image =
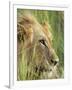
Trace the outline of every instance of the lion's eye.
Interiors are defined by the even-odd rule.
[[[45,40],[41,39],[41,40],[38,41],[45,46],[47,46]]]

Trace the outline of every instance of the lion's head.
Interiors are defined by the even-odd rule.
[[[26,63],[26,67],[28,67],[24,69],[28,69],[26,71],[26,78],[24,79],[44,79],[57,78],[59,77],[57,71],[57,66],[59,62],[59,59],[55,51],[52,46],[52,35],[49,29],[50,26],[49,25],[47,22],[45,22],[42,24],[41,24],[31,15],[27,14],[22,17],[18,17],[18,18],[22,18],[18,20],[17,23],[17,46],[18,50],[17,48],[18,52],[17,50],[18,58],[18,64],[19,66],[20,58],[19,60],[21,54],[23,58],[24,56],[23,60],[26,61],[23,63]]]

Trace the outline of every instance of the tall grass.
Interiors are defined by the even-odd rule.
[[[55,50],[58,56],[60,61],[59,62],[60,71],[59,69],[61,76],[62,77],[63,77],[64,65],[64,12],[62,11],[52,11],[48,10],[50,11],[44,10],[30,10],[18,9],[17,12],[17,18],[20,14],[21,15],[25,13],[25,11],[27,11],[34,15],[35,17],[39,22],[40,23],[42,24],[43,23],[46,21],[50,24],[51,28],[51,30],[53,37],[53,44],[52,42],[53,47]],[[30,79],[32,78],[26,78],[26,74],[27,70],[29,70],[27,67],[27,63],[26,62],[24,52],[22,55],[21,53],[18,57],[18,62],[19,64],[17,66],[17,70],[18,68],[17,72],[18,72],[17,75],[18,73],[17,78],[19,80],[23,80]],[[32,73],[34,72],[33,70]]]

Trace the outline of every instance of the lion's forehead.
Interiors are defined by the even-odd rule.
[[[47,37],[43,31],[43,27],[39,24],[35,24],[34,26],[33,24],[33,30],[34,34],[33,32],[34,36],[35,38],[36,36],[36,39],[46,38],[47,40]]]

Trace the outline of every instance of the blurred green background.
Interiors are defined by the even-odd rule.
[[[29,12],[34,15],[37,20],[40,22],[38,23],[44,23],[42,22],[47,21],[51,27],[51,31],[53,36],[53,42],[52,45],[53,43],[53,48],[54,48],[59,58],[59,68],[60,66],[59,70],[62,78],[63,76],[64,78],[64,72],[63,74],[64,70],[64,11],[59,11],[45,10],[31,10],[17,9],[17,17],[24,14],[26,11]],[[23,62],[19,62],[21,65],[18,66],[19,70],[19,73],[17,73],[21,75],[18,75],[18,80],[22,80],[25,79],[24,76],[25,71],[26,67],[25,68],[23,63],[22,65]],[[22,59],[22,57],[19,58]]]

